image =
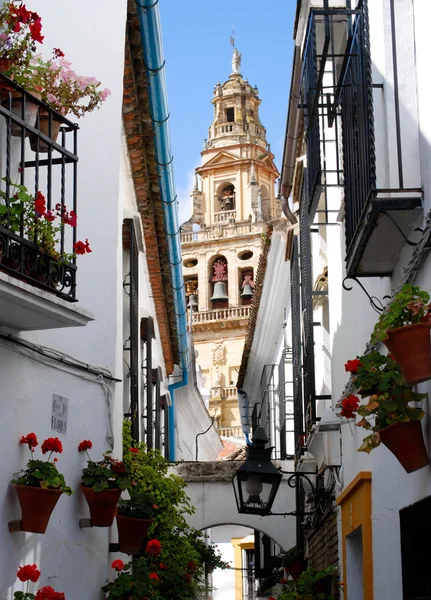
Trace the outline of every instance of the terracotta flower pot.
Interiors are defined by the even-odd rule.
[[[21,507],[21,527],[23,531],[45,534],[51,514],[53,511],[59,498],[63,492],[55,489],[46,489],[28,486],[14,485]]]
[[[39,131],[56,142],[60,131],[61,122],[52,117],[52,123],[51,136],[49,130],[49,120],[50,122],[49,112],[41,110],[39,112]],[[36,153],[38,146],[38,137],[34,135],[30,135],[30,145],[32,150]],[[50,147],[47,143],[40,139],[39,142],[39,153],[48,153]]]
[[[112,525],[114,518],[116,506],[122,490],[118,488],[108,489],[96,493],[92,488],[80,484],[81,489],[87,501],[89,507],[92,524],[93,526],[102,527],[108,527]]]
[[[39,105],[34,102],[32,102],[30,97],[27,97],[25,105],[24,120],[25,124],[34,127],[36,122]],[[21,94],[12,91],[11,112],[21,119],[22,117],[22,112],[23,98]],[[21,137],[22,129],[18,124],[11,123],[11,136]],[[36,92],[32,92],[32,95],[39,100],[42,96]],[[25,134],[26,138],[29,134],[26,130]]]
[[[286,566],[285,569],[291,576],[295,581],[297,580],[302,573],[306,570],[307,566],[307,561],[305,560],[299,560],[301,561],[296,561]]]
[[[148,530],[155,519],[140,519],[123,516],[118,514],[118,510],[117,508],[115,515],[117,523],[119,538],[119,551],[131,555],[137,553],[147,535]]]
[[[431,352],[430,333],[431,323],[419,323],[405,326],[388,331],[389,338],[384,342],[400,367],[405,378],[409,384],[415,384],[431,379]]]
[[[424,442],[421,423],[420,421],[411,421],[406,423],[395,423],[385,428],[379,432],[381,441],[395,456],[404,468],[408,474],[424,467],[429,464],[429,459]]]

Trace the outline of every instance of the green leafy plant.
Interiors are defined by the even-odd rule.
[[[300,561],[304,559],[304,553],[299,547],[295,546],[287,551],[280,553],[280,557],[284,566],[292,564],[292,563]]]
[[[72,489],[66,485],[65,478],[58,470],[56,464],[58,459],[54,457],[53,462],[49,462],[53,453],[62,453],[63,449],[61,441],[57,438],[49,438],[42,443],[41,449],[43,454],[49,454],[46,461],[33,459],[34,448],[38,446],[38,441],[34,432],[21,437],[20,444],[28,446],[31,457],[21,475],[17,478],[11,481],[12,484],[23,486],[37,487],[45,489],[57,489],[68,495],[72,495]]]
[[[277,596],[278,600],[335,600],[331,592],[332,582],[338,571],[336,567],[331,566],[321,570],[317,570],[310,567],[301,574],[296,581],[290,581],[282,580],[284,587],[281,593]]]
[[[373,351],[368,354],[347,362],[344,368],[350,373],[362,399],[368,398],[368,402],[359,406],[359,398],[351,395],[341,401],[341,416],[348,418],[354,418],[358,413],[362,418],[355,425],[374,432],[364,438],[363,442],[358,451],[369,452],[381,443],[379,431],[395,423],[404,423],[415,420],[422,420],[425,411],[416,406],[410,406],[411,403],[421,402],[426,398],[426,394],[420,394],[412,391],[412,387],[407,385],[398,365],[390,355],[382,355],[377,351]]]
[[[154,520],[148,532],[160,545],[160,552],[157,562],[149,558],[147,549],[134,557],[130,563],[124,567],[115,581],[102,588],[108,594],[107,598],[127,600],[133,598],[139,600],[143,597],[174,600],[193,599],[204,584],[205,563],[209,568],[228,568],[227,564],[223,561],[214,544],[208,544],[207,536],[188,525],[185,516],[193,513],[194,509],[185,491],[186,483],[176,475],[168,474],[169,464],[158,451],[148,450],[144,444],[137,444],[133,448],[129,422],[125,422],[123,429],[123,459],[130,482],[128,489],[131,496],[138,494],[155,501],[157,507],[153,514]],[[150,580],[151,573],[155,573],[158,577]]]
[[[84,468],[82,474],[82,485],[92,488],[96,492],[100,492],[106,489],[110,489],[119,488],[123,490],[127,489],[130,484],[130,477],[126,469],[124,462],[113,458],[110,451],[104,452],[102,461],[92,461],[87,451],[92,448],[92,442],[89,440],[84,440],[77,445],[80,452],[86,452],[88,458],[87,467]]]
[[[388,337],[388,331],[406,325],[431,321],[431,304],[429,304],[430,296],[427,292],[422,290],[418,287],[410,284],[405,284],[399,293],[395,295],[394,299],[380,316],[376,324],[370,341],[374,344],[385,341]]]
[[[10,183],[10,187],[16,192],[8,199],[4,190],[0,190],[0,225],[5,227],[11,232],[24,237],[37,245],[40,252],[49,256],[60,263],[70,263],[77,255],[92,252],[87,239],[86,242],[79,241],[74,244],[74,253],[61,252],[61,236],[66,226],[76,227],[77,221],[77,215],[72,209],[69,213],[65,205],[56,204],[54,211],[47,209],[45,196],[39,191],[33,196],[24,185]]]
[[[145,519],[147,520],[152,519],[155,512],[158,508],[158,506],[155,501],[155,498],[144,493],[134,490],[130,492],[130,499],[120,499],[118,507],[118,515],[139,519]]]

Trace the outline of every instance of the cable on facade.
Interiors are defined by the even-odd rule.
[[[145,6],[141,4],[136,0],[135,0],[136,6],[140,7],[145,14],[149,12],[149,10],[153,8],[158,4],[159,0],[156,0],[152,5],[146,6]]]
[[[161,125],[168,121],[169,117],[170,118],[170,114],[169,112],[166,118],[162,120],[159,120],[155,119],[151,114],[150,117],[152,121],[153,122],[160,126]]]
[[[170,166],[174,159],[173,155],[170,160],[166,163],[160,163],[154,158],[155,161],[157,165],[161,168],[168,168],[166,167]]]
[[[153,69],[147,66],[144,61],[144,66],[146,70],[150,71],[152,73],[156,73],[163,69],[165,65],[165,61],[164,61],[161,66],[155,69]]]
[[[51,360],[53,360],[62,364],[91,374],[97,376],[102,376],[103,378],[116,383],[120,383],[122,380],[113,377],[109,371],[102,368],[94,367],[75,358],[67,355],[56,350],[43,346],[34,344],[30,342],[18,339],[9,334],[0,333],[0,339],[17,345]]]
[[[177,199],[178,195],[175,195],[174,199],[170,201],[164,201],[162,197],[160,198],[163,204],[168,204],[166,205],[172,204],[177,201]]]

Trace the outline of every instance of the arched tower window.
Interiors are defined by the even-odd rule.
[[[210,286],[210,295],[211,307],[212,309],[221,308],[228,308],[228,264],[226,258],[223,256],[217,256],[212,262],[210,268],[210,278],[209,282]]]
[[[226,182],[218,186],[217,192],[218,206],[216,206],[216,212],[224,212],[231,211],[236,209],[236,198],[235,187],[232,183]]]
[[[253,268],[247,267],[239,271],[240,302],[241,305],[250,305],[252,300],[253,293],[255,285],[253,278]]]
[[[261,209],[261,215],[263,220],[266,221],[270,218],[270,199],[269,192],[266,186],[262,184],[259,191],[260,195]]]

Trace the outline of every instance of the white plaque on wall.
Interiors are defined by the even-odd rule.
[[[66,434],[67,430],[68,408],[68,398],[55,394],[53,394],[52,405],[51,429],[60,433]]]

